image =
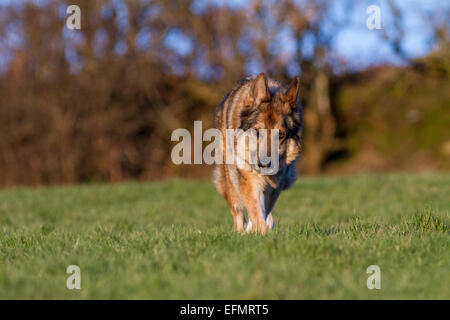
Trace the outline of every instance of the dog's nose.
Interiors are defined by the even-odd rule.
[[[258,161],[258,167],[263,168],[267,168],[271,167],[271,162],[270,160],[265,164],[264,164],[260,161]]]

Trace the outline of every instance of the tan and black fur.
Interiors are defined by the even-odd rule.
[[[217,164],[214,173],[214,182],[217,190],[227,201],[234,219],[234,230],[239,231],[250,231],[264,233],[273,228],[273,219],[272,210],[282,190],[291,186],[296,179],[296,166],[301,150],[302,115],[300,104],[298,100],[299,84],[299,77],[295,78],[290,86],[286,87],[262,74],[246,78],[238,83],[225,97],[215,111],[215,127],[220,130],[225,138],[225,129],[269,129],[279,129],[279,171],[274,175],[262,175],[258,170],[258,165],[244,169],[232,164]],[[250,222],[246,223],[244,212],[246,209]]]

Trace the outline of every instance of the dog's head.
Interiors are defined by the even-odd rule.
[[[269,87],[268,79],[264,74],[260,74],[251,81],[248,97],[245,101],[245,106],[240,114],[241,126],[239,127],[245,131],[253,131],[257,138],[257,143],[252,146],[247,147],[247,151],[253,152],[257,151],[258,155],[258,160],[253,165],[254,169],[259,170],[273,166],[273,160],[278,160],[278,170],[288,165],[299,157],[301,150],[301,131],[302,127],[301,110],[299,100],[299,79],[297,76],[288,87]],[[261,159],[261,154],[266,156],[266,159]]]

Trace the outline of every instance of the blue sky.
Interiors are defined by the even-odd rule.
[[[386,1],[361,1],[352,15],[352,23],[346,28],[339,33],[334,44],[334,48],[337,53],[347,59],[363,65],[382,62],[395,63],[399,62],[389,47],[382,41],[382,32],[389,33],[393,22]],[[432,15],[435,22],[441,22],[449,17],[444,17],[444,12],[449,12],[450,5],[450,1],[428,0],[424,1],[412,0],[404,0],[400,1],[396,1],[404,18],[403,18],[405,34],[402,40],[402,47],[408,56],[413,57],[419,57],[428,54],[432,47],[432,32],[428,15]],[[376,4],[380,6],[381,10],[381,25],[383,30],[371,30],[367,29],[365,23],[368,16],[365,12],[368,4]]]
[[[333,19],[340,20],[347,19],[345,27],[336,32],[333,42],[332,47],[334,57],[346,61],[348,66],[353,69],[365,68],[372,65],[389,64],[401,65],[405,63],[394,53],[392,48],[383,39],[383,34],[390,34],[396,30],[392,27],[395,22],[386,0],[354,0],[352,12],[344,12],[343,0],[334,0],[332,4],[333,8],[332,12]],[[429,22],[438,23],[447,23],[448,18],[445,14],[450,13],[450,1],[442,0],[398,0],[394,2],[399,9],[403,17],[402,21],[405,32],[402,38],[401,46],[404,52],[410,57],[415,58],[427,55],[431,51],[433,43],[433,33]],[[166,44],[182,55],[188,54],[192,49],[192,44],[179,30],[175,30],[166,38]],[[247,6],[249,1],[239,0],[197,0],[191,8],[194,12],[199,12],[209,5],[224,6],[238,8]],[[381,30],[369,30],[366,26],[366,21],[369,16],[366,12],[368,5],[378,5],[381,10]],[[277,48],[279,43],[284,44],[280,54],[293,55],[295,51],[295,44],[289,37],[288,32],[280,30],[280,40],[273,46]],[[254,61],[249,61],[247,73],[257,73],[264,70]],[[296,66],[292,66],[293,73],[297,73]],[[297,0],[300,4],[303,0]]]
[[[330,1],[334,8],[333,13],[337,19],[350,16],[347,26],[336,34],[333,43],[333,51],[336,56],[344,59],[354,66],[358,67],[388,63],[397,65],[402,63],[382,38],[383,32],[390,33],[393,20],[386,0],[355,0],[352,12],[344,12],[343,0]],[[409,57],[420,57],[428,54],[432,48],[432,31],[430,27],[430,16],[434,22],[445,22],[448,17],[444,15],[450,13],[450,1],[444,0],[396,0],[394,2],[400,10],[403,17],[405,32],[402,42],[402,48]],[[366,12],[366,8],[370,5],[378,5],[381,10],[381,20],[382,30],[369,30],[366,26],[366,21],[369,16]],[[231,7],[239,7],[246,6],[249,1],[241,0],[198,0],[196,8],[201,8],[211,3],[218,5],[227,5]],[[284,41],[287,46],[286,51],[292,50],[289,46],[289,42]],[[183,43],[180,48],[186,50]],[[300,4],[303,0],[297,0]]]

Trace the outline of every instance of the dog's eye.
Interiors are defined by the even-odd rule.
[[[285,132],[280,130],[279,133],[279,139],[282,140],[284,139],[286,134],[285,133]]]

